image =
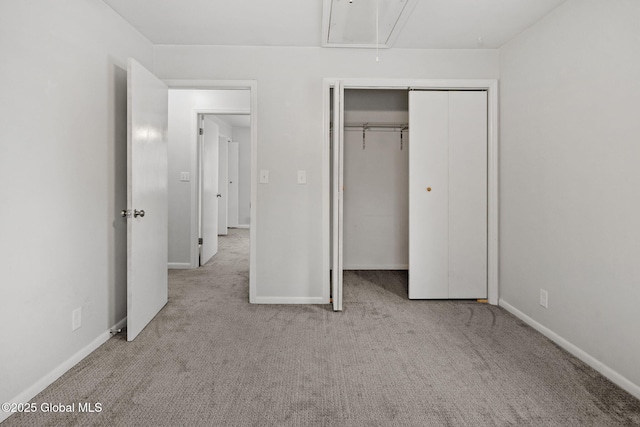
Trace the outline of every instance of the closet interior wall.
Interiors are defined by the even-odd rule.
[[[408,270],[408,164],[409,142],[406,127],[408,120],[408,90],[399,90],[345,89],[344,102],[344,240],[344,270]]]

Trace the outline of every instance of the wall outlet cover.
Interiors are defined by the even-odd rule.
[[[307,182],[306,170],[298,170],[297,173],[297,183],[300,184],[306,184]]]
[[[540,289],[540,293],[539,300],[540,305],[545,308],[548,308],[548,293],[546,290]]]
[[[74,331],[81,327],[81,322],[82,308],[80,307],[72,311],[72,331]]]

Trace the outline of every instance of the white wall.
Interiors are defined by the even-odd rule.
[[[501,94],[500,209],[500,297],[513,307],[635,384],[635,394],[640,397],[640,309],[640,220],[640,167],[640,124],[638,109],[640,102],[640,2],[633,0],[569,0],[536,25],[500,49]],[[549,309],[542,308],[538,302],[540,287],[549,292]]]
[[[108,338],[108,329],[126,316],[126,222],[119,213],[126,208],[126,58],[131,55],[148,68],[153,66],[153,46],[100,0],[41,1],[3,0],[0,4],[0,94],[0,182],[3,208],[0,213],[0,260],[2,267],[0,294],[0,323],[3,327],[0,357],[0,403],[19,397],[25,402],[71,366],[72,360]],[[71,311],[82,306],[82,327],[71,332]],[[0,420],[9,415],[0,411]]]
[[[211,115],[206,115],[206,119],[207,119],[217,124],[219,128],[219,136],[223,136],[227,138],[232,138],[233,134],[233,128],[231,125],[224,121],[224,115],[219,116]]]
[[[195,119],[198,110],[249,110],[250,106],[249,92],[245,90],[203,90],[169,89],[169,142],[168,149],[169,161],[168,165],[169,183],[169,267],[186,268],[197,266],[197,240],[192,242],[191,238],[196,235],[198,214],[195,208],[197,199],[197,148],[196,135],[197,125]],[[189,172],[191,180],[187,182],[180,181],[180,172]]]
[[[233,127],[233,141],[239,143],[239,173],[238,180],[239,184],[238,191],[238,226],[246,226],[250,225],[250,211],[251,157],[251,137],[250,128],[240,127]]]
[[[375,62],[375,52],[371,50],[271,47],[155,46],[156,70],[162,78],[191,79],[236,79],[257,80],[258,88],[258,169],[270,170],[270,183],[258,185],[257,204],[257,218],[252,218],[252,225],[257,225],[256,249],[257,253],[256,280],[257,299],[272,297],[269,301],[286,300],[290,302],[322,302],[323,284],[322,258],[323,106],[322,77],[435,78],[498,78],[497,50],[428,50],[394,49],[382,52],[380,62]],[[296,178],[298,169],[307,170],[307,185],[298,185]]]
[[[363,130],[346,128],[344,139],[344,269],[408,269],[408,150],[408,132],[403,132],[402,149],[399,130],[375,129],[365,131],[365,148],[363,149]],[[408,123],[408,91],[374,90],[345,90],[345,123]]]

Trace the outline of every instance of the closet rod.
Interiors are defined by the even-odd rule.
[[[366,130],[374,128],[385,128],[407,130],[408,128],[408,123],[390,122],[365,122],[361,123],[345,123],[344,128],[363,128]]]
[[[365,123],[345,123],[344,129],[361,129],[367,131],[377,129],[385,129],[389,131],[399,131],[403,132],[409,129],[408,123],[377,123],[367,122]],[[333,125],[330,128],[331,132],[333,129]]]

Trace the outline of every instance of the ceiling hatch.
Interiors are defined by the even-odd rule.
[[[416,4],[418,0],[324,0],[323,8],[322,47],[334,47],[387,48],[391,47]]]

